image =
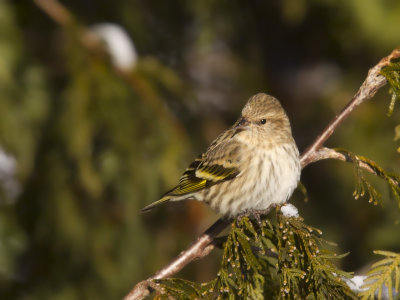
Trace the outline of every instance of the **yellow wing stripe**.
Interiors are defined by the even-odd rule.
[[[207,180],[204,179],[199,182],[196,183],[192,182],[189,181],[181,185],[179,185],[175,190],[174,189],[172,194],[185,194],[203,189],[206,186]]]
[[[205,188],[223,181],[228,180],[233,178],[239,174],[239,170],[236,168],[226,168],[221,165],[215,164],[213,165],[203,166],[198,162],[194,163],[188,168],[180,179],[179,184],[174,188],[165,194],[163,197],[168,196],[174,197],[175,196],[181,196],[193,193],[201,190]]]
[[[210,173],[206,170],[196,170],[196,176],[201,178],[205,178],[207,180],[215,181],[219,181],[224,179],[227,177],[226,174],[222,174],[220,175],[217,173]]]
[[[236,168],[226,168],[220,165],[210,165],[212,166],[207,166],[198,168],[195,173],[196,177],[202,178],[213,181],[219,181],[223,180],[232,175],[235,174],[237,175],[238,171]]]

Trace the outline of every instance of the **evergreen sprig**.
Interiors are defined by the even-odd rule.
[[[169,299],[198,299],[211,298],[209,297],[205,297],[213,293],[214,290],[215,280],[202,284],[178,278],[168,278],[170,279],[159,280],[155,280],[155,284],[160,284],[160,288],[157,288],[158,294],[153,298],[158,300]]]
[[[363,300],[375,299],[376,294],[378,299],[382,299],[383,286],[386,286],[389,299],[393,299],[393,288],[398,294],[400,286],[400,253],[397,253],[386,251],[377,250],[373,253],[384,256],[386,257],[372,265],[371,270],[367,273],[368,277],[364,280],[363,291],[358,294]]]
[[[333,251],[321,248],[329,243],[321,237],[322,233],[319,229],[306,225],[301,217],[285,217],[278,207],[276,215],[276,221],[272,222],[263,218],[261,222],[244,217],[238,219],[232,224],[232,228],[225,242],[221,266],[216,279],[204,284],[199,284],[179,279],[166,279],[156,281],[157,289],[160,293],[156,299],[166,299],[170,297],[182,299],[187,298],[218,299],[336,299],[354,299],[355,295],[342,279],[351,277],[351,274],[342,271],[335,266],[334,261],[343,257],[343,255],[336,255]]]
[[[278,212],[277,216],[278,224],[277,231],[279,255],[279,265],[281,288],[281,298],[286,299],[295,299],[299,298],[316,299],[350,299],[355,297],[354,293],[351,291],[342,278],[348,278],[352,275],[338,269],[334,264],[334,260],[341,258],[346,255],[337,255],[333,251],[319,248],[331,243],[322,239],[322,233],[319,229],[306,225],[301,217],[286,217]]]
[[[393,112],[396,102],[399,101],[400,97],[400,58],[396,58],[391,60],[388,66],[382,68],[381,73],[388,81],[391,87],[389,92],[392,94],[391,102],[390,103],[388,112],[388,116],[391,116]]]
[[[375,175],[385,180],[389,187],[391,191],[393,196],[396,200],[400,209],[400,175],[392,173],[386,171],[375,162],[365,157],[355,154],[343,149],[334,149],[338,152],[344,154],[348,162],[352,162],[354,166],[355,182],[355,190],[353,196],[357,199],[360,197],[369,196],[369,202],[375,205],[382,204],[382,199],[381,195],[366,178],[362,165],[367,166],[372,170]]]

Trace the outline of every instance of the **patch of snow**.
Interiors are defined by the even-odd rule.
[[[352,291],[357,293],[366,290],[365,288],[362,288],[363,283],[364,285],[364,281],[367,277],[368,276],[357,275],[350,279],[344,278],[343,279]]]
[[[119,25],[111,23],[100,23],[91,27],[92,32],[97,35],[100,39],[104,41],[111,57],[113,64],[117,67],[124,70],[130,70],[136,65],[138,58],[137,52],[134,45],[132,40],[129,36],[127,32]]]
[[[3,186],[4,190],[12,201],[20,194],[21,190],[20,183],[15,179],[17,164],[15,157],[6,153],[0,146],[0,184]]]
[[[281,209],[282,214],[286,217],[299,217],[298,209],[293,205],[291,204],[286,204],[282,206]]]

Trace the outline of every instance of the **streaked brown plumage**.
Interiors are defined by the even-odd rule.
[[[177,186],[163,195],[161,199],[145,207],[142,211],[146,211],[166,201],[176,201],[188,199],[193,199],[206,202],[214,209],[224,215],[235,216],[241,213],[254,210],[266,210],[273,204],[279,204],[285,202],[291,195],[299,180],[301,170],[298,150],[292,136],[289,120],[278,100],[271,96],[260,93],[251,97],[243,109],[241,116],[232,127],[221,134],[209,147],[206,152],[196,159],[183,174]]]

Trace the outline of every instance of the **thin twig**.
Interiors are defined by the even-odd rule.
[[[48,0],[34,0],[34,1],[38,7],[39,7],[58,24],[65,26],[71,23],[73,19],[72,15],[71,15],[67,9],[61,5],[58,1]]]
[[[340,160],[345,162],[349,162],[349,161],[346,156],[346,155],[333,149],[325,147],[320,147],[322,148],[317,149],[310,158],[313,160],[309,160],[308,163],[309,164],[322,160],[329,159],[333,159]],[[367,171],[372,174],[379,176],[379,174],[366,163],[361,161],[359,161],[359,166],[363,169]]]
[[[352,162],[357,163],[360,168],[374,175],[386,180],[390,181],[392,184],[397,185],[398,183],[392,178],[388,178],[386,177],[375,169],[371,167],[371,165],[361,160],[356,156],[356,161],[351,160],[350,158],[343,153],[330,148],[322,147],[315,151],[315,152],[312,157],[313,159],[309,163],[313,163],[322,160],[329,159],[333,159],[340,160],[346,162]]]
[[[301,164],[302,168],[314,162],[325,159],[335,159],[347,161],[345,155],[338,152],[332,149],[322,147],[325,142],[354,109],[366,100],[374,96],[378,89],[385,85],[387,81],[384,76],[380,75],[380,71],[383,67],[388,65],[390,60],[394,58],[400,57],[400,49],[394,49],[390,55],[382,59],[377,65],[370,69],[366,78],[358,91],[348,104],[344,108],[329,124],[322,132],[322,134],[305,150],[301,156]],[[211,241],[231,222],[227,222],[224,226],[216,226],[224,224],[219,222],[224,219],[220,219],[209,228],[205,233],[201,235],[195,243],[191,245],[188,249],[183,251],[173,262],[164,267],[153,276],[137,284],[123,300],[129,300],[142,299],[147,296],[150,292],[151,283],[153,279],[160,279],[168,277],[174,274],[193,260],[204,256],[204,250],[207,246],[207,255],[213,248]],[[376,174],[367,164],[361,163],[359,166],[370,172]],[[186,252],[190,253],[190,256],[186,255]],[[195,249],[198,251],[196,256]]]
[[[301,159],[302,168],[314,161],[313,155],[316,155],[316,150],[318,150],[332,134],[336,129],[348,116],[354,109],[368,99],[374,96],[379,88],[386,84],[386,78],[379,73],[384,66],[387,66],[391,59],[400,57],[400,49],[397,48],[388,56],[384,58],[375,66],[369,70],[367,77],[357,92],[351,100],[343,109],[328,125],[323,131],[321,135],[303,152]]]

